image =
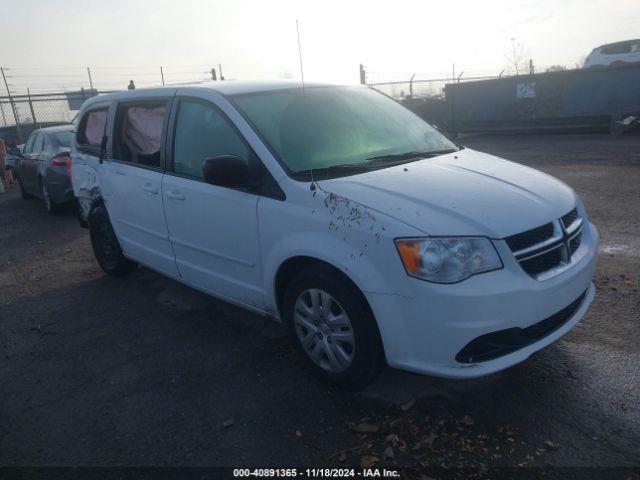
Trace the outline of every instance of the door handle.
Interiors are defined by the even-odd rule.
[[[156,194],[158,193],[158,188],[154,186],[149,183],[146,183],[142,188],[144,191],[155,195]]]
[[[185,200],[185,195],[177,191],[167,191],[166,194],[167,198],[177,200],[181,200],[181,201]]]

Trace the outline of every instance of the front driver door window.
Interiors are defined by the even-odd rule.
[[[256,208],[258,197],[254,194],[240,190],[215,186],[205,182],[202,177],[202,163],[207,158],[225,154],[237,155],[248,162],[257,162],[255,155],[222,111],[207,101],[183,97],[179,102],[175,126],[172,153],[172,163],[163,180],[163,192],[166,217],[179,271],[186,280],[212,293],[258,308],[263,306],[263,291],[260,272]]]

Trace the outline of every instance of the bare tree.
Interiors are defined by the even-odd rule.
[[[568,69],[564,66],[560,65],[550,65],[546,70],[546,72],[551,72],[564,71]]]
[[[505,69],[508,72],[517,76],[525,73],[529,73],[529,64],[527,59],[526,61],[526,51],[524,45],[521,43],[517,43],[515,38],[511,38],[511,48],[509,52],[505,54],[507,65]]]

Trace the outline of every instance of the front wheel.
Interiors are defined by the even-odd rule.
[[[354,285],[330,268],[321,266],[303,271],[296,275],[289,284],[285,295],[283,308],[284,317],[295,345],[305,363],[316,376],[327,383],[346,388],[356,389],[366,386],[377,374],[384,365],[384,354],[376,321],[363,295]]]
[[[94,209],[89,218],[89,225],[91,242],[94,254],[100,266],[104,272],[110,275],[118,277],[124,276],[134,271],[137,267],[137,263],[126,258],[123,254],[107,213],[104,207],[100,206]]]

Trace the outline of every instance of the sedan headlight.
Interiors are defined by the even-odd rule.
[[[439,283],[456,283],[476,274],[502,268],[502,263],[491,241],[486,238],[478,237],[433,237],[431,238],[409,238],[396,240],[396,246],[406,270],[409,275],[429,281]]]

